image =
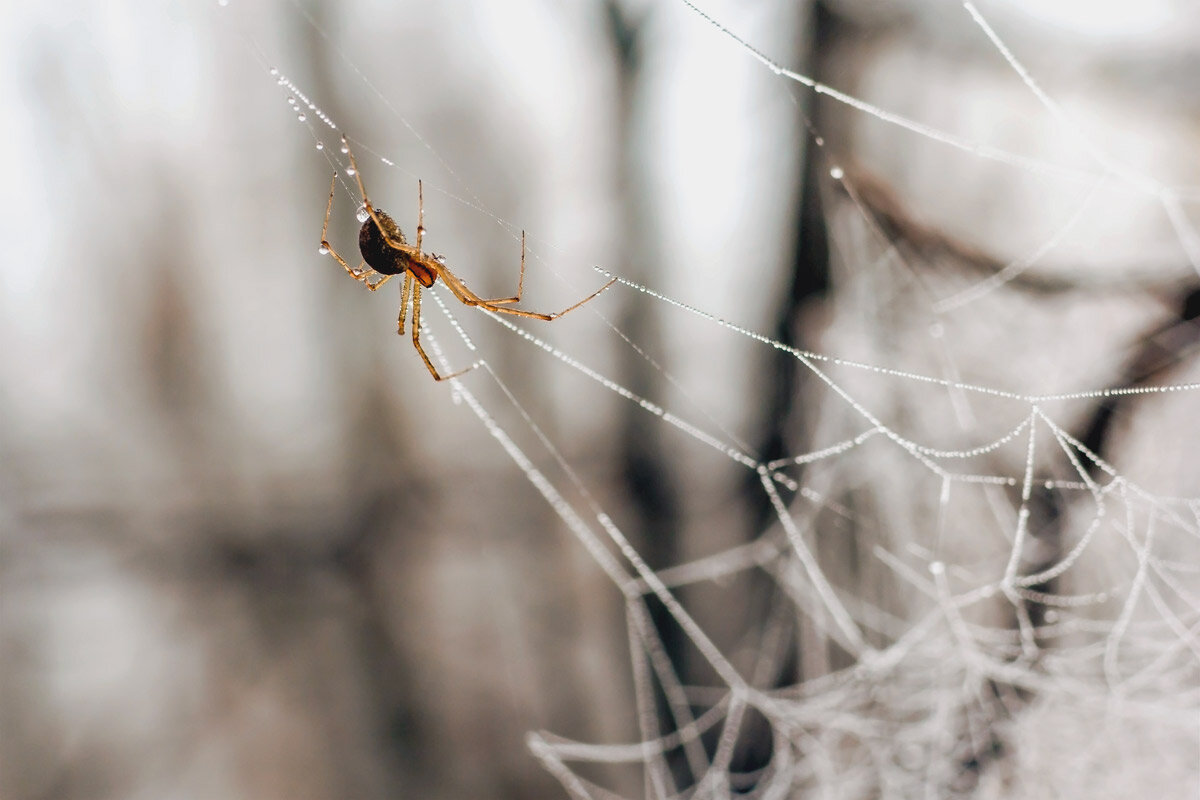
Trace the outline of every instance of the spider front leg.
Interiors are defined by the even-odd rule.
[[[367,194],[355,156],[349,145],[347,138],[343,134],[341,142],[349,158],[351,167],[350,171],[354,176],[362,198],[363,206],[372,220],[388,246],[394,249],[408,252],[412,248],[404,242],[393,239],[387,232],[387,227],[382,224],[376,211]],[[417,253],[420,253],[420,245],[423,233],[423,227],[419,221],[417,241]],[[419,212],[420,218],[423,219],[423,205]],[[419,182],[419,197],[421,192],[421,187]]]
[[[339,255],[328,240],[327,230],[331,215],[332,205],[336,188],[337,173],[335,172],[331,180],[331,188],[327,204],[327,208],[322,229],[321,248],[335,259],[351,277],[365,285],[372,293],[389,280],[392,276],[388,275],[373,283],[369,280],[372,275],[378,275],[372,268],[362,269],[365,265],[361,263],[358,269],[352,269],[346,260]]]

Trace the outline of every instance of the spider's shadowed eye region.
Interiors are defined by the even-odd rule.
[[[415,244],[409,245],[400,228],[391,217],[371,204],[353,153],[344,137],[341,150],[348,155],[351,166],[346,172],[355,178],[363,201],[356,215],[362,224],[359,235],[360,252],[365,263],[354,269],[336,252],[328,241],[328,228],[336,186],[337,174],[333,176],[322,230],[321,251],[334,257],[350,276],[374,292],[394,275],[404,275],[398,322],[398,334],[404,334],[408,306],[412,306],[412,341],[430,373],[438,381],[458,376],[477,366],[478,362],[449,375],[440,375],[420,344],[420,289],[432,287],[439,278],[462,303],[500,313],[549,321],[553,321],[598,296],[615,282],[614,278],[582,300],[558,312],[542,313],[509,307],[521,301],[525,268],[525,235],[522,231],[521,261],[517,292],[511,297],[486,299],[475,294],[445,265],[444,258],[421,250],[424,232],[422,183],[418,183],[419,212]],[[371,281],[372,276],[382,276],[377,280]]]

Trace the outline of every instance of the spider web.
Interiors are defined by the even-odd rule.
[[[1191,267],[1200,265],[1198,239],[1186,213],[1196,191],[1155,182],[1087,138],[970,2],[959,10],[1053,123],[1075,134],[1077,160],[1065,167],[960,136],[860,99],[780,65],[687,0],[686,24],[709,25],[731,46],[776,75],[906,135],[1043,180],[1084,187],[1079,204],[1041,242],[985,277],[919,279],[919,258],[889,237],[870,187],[815,130],[813,157],[827,175],[834,271],[840,284],[820,351],[803,349],[717,315],[708,302],[682,301],[611,266],[597,267],[595,280],[618,279],[612,293],[649,303],[666,323],[744,343],[747,354],[777,354],[796,365],[809,418],[805,449],[770,458],[756,451],[703,400],[709,384],[675,375],[599,302],[582,310],[675,390],[664,401],[636,388],[582,346],[561,347],[546,327],[486,311],[466,312],[433,290],[421,336],[443,373],[473,362],[478,368],[450,382],[453,396],[495,442],[609,580],[624,604],[638,739],[618,744],[584,743],[543,731],[529,733],[528,748],[573,798],[616,797],[595,765],[634,767],[646,797],[875,797],[1192,795],[1200,783],[1200,496],[1190,493],[1194,468],[1181,463],[1167,486],[1153,468],[1156,441],[1185,434],[1168,424],[1147,423],[1148,453],[1129,446],[1127,467],[1100,456],[1078,431],[1089,410],[1136,402],[1156,419],[1189,420],[1200,382],[1144,382],[1062,388],[1056,375],[1038,371],[1042,353],[1027,353],[1007,383],[992,383],[977,362],[998,320],[1030,313],[1029,300],[1004,289],[1030,272],[1090,214],[1095,196],[1114,185],[1158,203]],[[524,342],[525,353],[582,382],[597,404],[624,404],[660,428],[675,457],[703,463],[723,481],[750,486],[768,519],[749,543],[734,535],[701,558],[652,568],[613,502],[546,418],[492,359],[482,340],[504,336]],[[714,634],[687,601],[748,574],[771,587],[768,612],[737,641]],[[297,81],[271,70],[317,147],[343,174],[340,126]],[[494,215],[438,155],[455,185],[443,197],[485,215],[515,238],[520,228]],[[351,137],[372,186],[410,172]],[[678,630],[702,683],[684,678],[663,629]],[[530,261],[581,290],[587,275],[560,276],[551,247],[544,244]],[[742,752],[752,741],[767,742],[768,755],[747,772]],[[1071,318],[1055,312],[1039,340],[1054,343]],[[343,179],[338,204],[357,203],[356,191]],[[431,153],[438,152],[393,112]],[[1114,310],[1114,326],[1132,327]]]

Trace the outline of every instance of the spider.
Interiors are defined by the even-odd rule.
[[[367,194],[354,156],[344,136],[342,142],[362,198],[358,218],[362,223],[359,233],[359,248],[367,269],[363,269],[363,262],[355,270],[332,248],[327,235],[338,173],[333,175],[322,232],[321,251],[334,257],[348,274],[374,292],[395,275],[404,274],[398,320],[398,334],[404,335],[407,309],[411,298],[412,314],[411,341],[434,379],[440,381],[456,377],[478,366],[478,362],[449,375],[440,375],[421,345],[419,336],[421,289],[432,287],[439,278],[462,303],[496,312],[550,321],[556,320],[598,296],[616,282],[614,278],[584,299],[556,313],[543,313],[508,307],[521,301],[525,268],[525,234],[522,230],[520,271],[516,295],[510,297],[486,299],[475,294],[445,264],[442,256],[421,251],[424,232],[422,184],[418,182],[418,221],[415,245],[409,244],[397,223],[384,211],[373,206]],[[380,280],[370,281],[372,275],[381,275]]]

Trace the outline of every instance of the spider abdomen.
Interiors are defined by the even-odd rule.
[[[359,248],[365,262],[377,272],[386,275],[401,274],[407,270],[410,262],[409,254],[389,244],[372,217],[368,217],[362,224],[359,234]],[[376,208],[376,215],[392,240],[406,245],[406,240],[399,228],[389,216]]]
[[[431,287],[437,279],[437,273],[424,263],[416,249],[409,246],[401,230],[391,217],[379,209],[375,209],[375,215],[379,221],[379,225],[369,216],[360,228],[359,239],[359,247],[364,260],[373,270],[384,275],[397,275],[408,271],[423,287]],[[398,242],[405,247],[396,247],[392,242]],[[385,238],[380,228],[388,234]]]

